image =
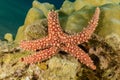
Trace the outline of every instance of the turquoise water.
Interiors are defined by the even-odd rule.
[[[2,39],[5,33],[12,33],[15,37],[18,27],[22,25],[23,25],[24,21],[26,15],[28,10],[29,10],[30,7],[31,9],[32,3],[33,0],[0,0],[0,39]],[[59,8],[62,4],[64,0],[38,0],[41,2],[48,2],[53,4],[57,7],[55,8]]]
[[[25,16],[28,10],[31,6],[31,4],[32,0],[27,0],[25,3],[25,0],[0,0],[0,38],[3,38],[3,35],[8,32],[13,34],[15,37],[16,32],[18,28],[18,26],[22,25],[24,21]],[[27,2],[28,1],[30,2]]]

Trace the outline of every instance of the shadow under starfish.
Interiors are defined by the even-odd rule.
[[[53,10],[48,13],[48,36],[46,36],[46,37],[35,40],[27,41],[23,41],[20,43],[20,47],[26,50],[32,50],[37,51],[35,50],[39,49],[41,50],[32,55],[30,55],[27,57],[22,58],[21,61],[25,62],[26,63],[34,63],[40,61],[42,61],[49,58],[54,55],[60,51],[64,51],[69,53],[79,59],[81,63],[82,63],[94,70],[96,69],[96,67],[91,59],[88,54],[87,54],[81,49],[76,45],[80,44],[84,42],[87,42],[90,38],[96,27],[98,23],[100,11],[101,10],[97,7],[93,16],[87,27],[81,32],[74,35],[69,35],[65,34],[62,30],[59,22],[58,13],[54,11]]]

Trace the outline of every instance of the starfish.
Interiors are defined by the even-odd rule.
[[[64,51],[71,54],[71,55],[75,57],[82,63],[94,70],[96,69],[96,67],[93,62],[91,58],[90,58],[88,54],[87,54],[81,49],[76,45],[80,44],[84,42],[87,42],[90,38],[96,27],[98,23],[100,11],[101,10],[97,7],[94,14],[92,18],[88,24],[88,26],[82,31],[73,35],[69,35],[64,33],[61,27],[59,22],[58,13],[53,10],[48,13],[48,18],[47,16],[48,22],[48,35],[43,38],[42,38],[35,40],[27,41],[23,41],[20,43],[20,47],[24,49],[25,50],[30,50],[36,51],[35,53],[36,54],[33,54],[23,58],[21,58],[21,62],[22,61],[29,64],[34,63],[36,62],[45,60],[51,57],[60,51]],[[39,48],[39,51],[37,51],[35,50],[38,50]]]

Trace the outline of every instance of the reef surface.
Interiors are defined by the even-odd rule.
[[[80,0],[76,0],[73,2],[68,1],[70,0],[65,0],[63,4],[59,10],[56,10],[59,14],[60,18],[60,23],[64,31],[69,34],[74,34],[81,31],[87,24],[94,12],[95,8],[97,6],[101,9],[100,20],[99,22],[96,30],[89,41],[84,43],[78,46],[81,48],[91,57],[95,64],[97,68],[96,70],[92,70],[87,67],[79,62],[78,60],[68,54],[64,52],[59,52],[59,53],[48,60],[47,60],[33,64],[27,64],[20,62],[20,58],[24,57],[33,53],[32,51],[23,51],[23,50],[19,48],[19,42],[22,40],[32,40],[36,39],[41,38],[47,35],[47,19],[46,19],[48,11],[54,9],[55,11],[55,6],[53,4],[47,3],[41,3],[35,0],[31,9],[29,10],[23,25],[19,27],[15,40],[13,38],[12,34],[8,33],[4,36],[5,40],[0,40],[0,80],[119,80],[120,78],[120,47],[120,15],[116,15],[120,13],[120,1],[118,0],[110,0],[112,1],[107,0],[97,1],[92,0],[90,1],[88,0],[84,1]]]

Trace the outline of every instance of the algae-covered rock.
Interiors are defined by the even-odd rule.
[[[13,35],[10,33],[6,33],[4,37],[4,39],[5,39],[10,42],[13,41]]]
[[[55,56],[50,59],[47,63],[48,63],[48,69],[41,75],[43,76],[45,80],[65,80],[63,79],[70,80],[76,80],[77,78],[78,69],[80,68],[79,62],[73,57],[69,56],[70,55],[66,56],[58,55],[59,56]]]
[[[24,36],[25,38],[24,33],[24,26],[20,26],[18,30],[15,38],[15,42],[17,43],[21,41],[22,40],[24,40]]]
[[[26,40],[30,40],[37,39],[44,37],[47,35],[47,21],[48,20],[45,19],[37,21],[30,25],[29,24],[25,30],[25,32]]]
[[[95,37],[97,36],[93,37],[90,41],[91,47],[89,50],[89,52],[92,56],[93,54],[94,59],[96,59],[95,63],[96,63],[97,66],[99,66],[96,71],[97,74],[98,72],[101,77],[100,79],[98,76],[96,76],[98,79],[99,80],[99,79],[106,80],[117,80],[117,79],[119,80],[120,76],[119,73],[120,75],[120,69],[119,71],[120,67],[119,60],[120,56],[119,51],[113,49],[113,47],[112,47],[107,43],[106,43],[105,39],[99,37],[99,36]]]
[[[103,0],[104,4],[105,5],[101,4],[100,5],[100,1],[98,1],[99,7],[101,11],[100,15],[100,19],[97,27],[95,32],[102,37],[106,39],[106,37],[107,37],[107,42],[108,40],[110,45],[114,47],[115,50],[120,49],[120,48],[116,47],[115,49],[116,44],[119,44],[120,36],[120,15],[117,14],[120,14],[120,5],[116,3],[118,2],[118,1],[114,3],[110,3],[114,1],[108,1],[106,0],[106,2],[104,1]],[[61,25],[65,31],[69,33],[74,33],[72,34],[79,32],[85,27],[87,26],[89,21],[90,21],[91,18],[94,13],[95,9],[95,6],[97,6],[97,2],[92,4],[96,4],[96,5],[90,5],[89,1],[83,1],[83,3],[86,2],[88,2],[85,6],[80,9],[77,10],[72,12],[69,12],[70,9],[69,9],[63,6],[67,6],[66,3],[68,3],[72,4],[72,2],[66,1],[63,5],[61,10],[59,11],[60,15],[60,18],[61,22],[60,20]],[[112,37],[112,34],[116,34],[117,36],[117,40],[119,41],[113,41],[113,42],[109,40],[108,39],[107,35]],[[82,1],[80,0],[76,0],[74,3],[77,1]],[[110,4],[105,4],[105,3],[109,3]],[[74,10],[72,7],[71,10]],[[68,10],[68,14],[67,15],[67,10]],[[110,39],[112,38],[108,37],[110,38]],[[63,14],[65,15],[62,15]]]
[[[119,80],[120,76],[120,64],[119,59],[120,61],[120,56],[119,51],[114,51],[112,47],[110,47],[110,45],[105,42],[105,40],[99,37],[93,36],[89,42],[90,43],[85,43],[81,45],[89,54],[90,56],[93,60],[97,68],[97,69],[93,71],[84,65],[79,62],[78,61],[77,59],[70,55],[63,52],[61,52],[58,54],[50,58],[50,59],[40,63],[39,62],[36,64],[25,64],[20,61],[20,60],[22,57],[30,55],[33,52],[23,51],[21,50],[13,52],[0,52],[0,79],[3,80],[8,80],[12,79],[17,80],[23,80],[27,79],[32,80],[69,80],[106,80]],[[1,40],[0,44],[2,42]],[[14,48],[16,48],[15,45]],[[7,42],[6,45],[8,44]]]
[[[25,20],[25,24],[24,25],[26,26],[32,24],[30,23],[34,23],[34,21],[39,20],[45,18],[46,15],[46,18],[49,11],[50,10],[54,9],[54,5],[47,3],[41,3],[37,1],[33,1],[32,7],[28,12]]]
[[[55,9],[54,5],[46,2],[47,3],[41,3],[35,0],[34,2],[33,0],[33,7],[37,8],[43,11],[44,14],[47,18],[47,13],[48,15],[49,10]]]
[[[112,47],[117,50],[118,49],[120,49],[119,47],[114,47],[118,45],[116,45],[117,43],[120,47],[119,43],[120,39],[120,15],[117,14],[120,14],[120,5],[116,4],[107,4],[102,6],[101,7],[101,12],[100,23],[96,31],[97,34],[106,39],[107,39],[108,43],[111,44]],[[115,36],[116,34],[116,39],[113,39],[112,38],[114,33]],[[111,41],[111,39],[112,39],[114,41]]]
[[[70,15],[73,11],[74,13],[74,8],[73,3],[68,0],[65,0],[63,4],[60,9],[60,11],[67,15]]]
[[[112,3],[115,4],[119,4],[120,0],[75,0],[74,5],[75,10],[77,10],[81,9],[86,6],[100,6],[106,4]]]
[[[17,50],[17,48],[14,48],[18,45],[16,44],[12,41],[8,42],[10,41],[4,41],[0,40],[0,53],[2,53],[13,52]]]
[[[15,42],[18,42],[25,39],[25,31],[28,25],[33,24],[36,20],[40,20],[40,19],[44,18],[43,12],[40,10],[36,8],[31,8],[28,12],[26,17],[24,25],[19,27],[15,40]]]
[[[33,8],[35,7],[31,8],[28,12],[26,17],[25,20],[24,26],[27,26],[33,23],[37,20],[39,20],[43,18],[44,18],[44,16],[43,11],[37,8]]]
[[[120,50],[120,36],[119,35],[115,33],[112,33],[108,35],[105,37],[106,42],[113,47],[114,50]]]
[[[84,8],[73,13],[69,16],[67,22],[66,21],[65,31],[71,33],[76,33],[82,31],[82,29],[86,27],[87,26],[89,21],[90,21],[91,18],[94,13],[95,9],[95,7],[91,7],[87,6],[88,7],[84,7]]]
[[[20,51],[12,52],[0,52],[0,79],[3,80],[8,80],[13,79],[18,80],[16,79],[21,80],[23,80],[27,79],[34,80],[62,80],[66,79],[67,80],[76,80],[78,78],[77,74],[80,69],[80,67],[81,67],[79,62],[78,61],[78,60],[73,57],[69,55],[67,55],[59,54],[54,56],[49,60],[42,62],[44,63],[39,63],[42,65],[34,64],[25,64],[20,61],[21,58],[25,56],[30,55],[31,52],[30,51],[26,51],[18,50]],[[16,48],[15,45],[14,48]],[[7,42],[6,45],[8,44]],[[10,46],[12,46],[11,44]]]
[[[66,3],[65,2],[59,12],[60,18],[60,24],[64,30],[66,32],[75,34],[73,33],[76,33],[82,31],[82,29],[86,27],[88,24],[88,23],[92,17],[93,13],[94,15],[95,7],[93,6],[87,6],[77,11],[74,11],[72,8],[73,11],[70,12],[65,9],[69,9],[63,6],[68,2],[69,3],[67,0]]]
[[[63,3],[62,7],[60,9],[63,13],[67,14],[71,14],[73,11],[77,11],[87,6],[101,6],[105,4],[111,4],[109,3],[115,4],[119,4],[120,2],[120,0],[75,0],[74,2],[68,1],[70,0],[65,0]]]
[[[116,4],[105,4],[107,5],[103,5],[101,8],[101,19],[100,17],[101,21],[101,22],[98,27],[99,31],[98,29],[98,34],[103,37],[107,37],[105,36],[112,34],[110,33],[115,33],[119,35],[120,37],[120,26],[119,28],[120,24],[120,15],[116,15],[119,14],[120,14],[120,10],[119,12],[120,8],[120,5]]]
[[[19,76],[24,75],[21,73],[24,73],[25,65],[19,62],[18,61],[19,58],[17,57],[20,57],[21,54],[6,54],[2,55],[4,56],[0,55],[1,56],[0,61],[0,63],[4,63],[0,65],[1,70],[0,71],[0,79],[3,80],[8,80],[13,79],[17,80]],[[18,77],[15,77],[16,76]]]

